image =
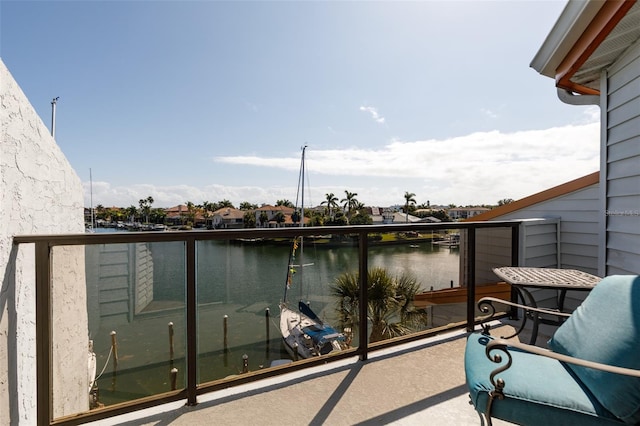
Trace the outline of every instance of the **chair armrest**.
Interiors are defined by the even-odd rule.
[[[477,301],[478,308],[481,312],[488,315],[478,321],[483,329],[482,334],[486,335],[490,335],[490,327],[489,323],[495,316],[497,312],[494,303],[497,303],[523,309],[524,313],[521,323],[515,332],[509,336],[500,336],[504,338],[511,338],[520,334],[524,329],[526,323],[527,317],[536,316],[534,321],[538,322],[541,318],[541,315],[551,315],[557,317],[557,322],[559,323],[571,316],[571,314],[562,312],[556,309],[540,308],[528,306],[492,297],[484,297]],[[535,337],[531,342],[535,342]]]
[[[508,359],[507,365],[496,370],[492,374],[492,383],[494,375],[509,368],[511,364],[511,356],[508,348],[512,348],[561,361],[567,363],[595,369],[611,373],[625,375],[640,378],[640,370],[620,367],[610,365],[586,360],[554,352],[550,350],[535,346],[513,341],[509,341],[504,339],[495,339],[486,344],[486,354],[489,359],[497,364],[502,362],[500,354],[490,355],[494,351],[502,351],[507,355]]]
[[[559,311],[559,310],[547,308],[536,308],[529,306],[516,303],[502,299],[491,297],[483,297],[477,301],[479,310],[484,313],[491,311],[489,318],[493,317],[495,314],[495,308],[492,302],[503,304],[509,306],[520,308],[526,311],[531,312],[535,312],[552,315],[560,317],[567,318],[572,314]]]

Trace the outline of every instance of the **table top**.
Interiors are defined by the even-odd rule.
[[[578,270],[568,269],[541,268],[529,267],[501,267],[492,269],[496,275],[510,284],[517,286],[546,288],[563,289],[586,290],[591,290],[602,278]]]

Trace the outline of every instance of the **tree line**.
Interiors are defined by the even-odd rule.
[[[340,198],[333,193],[325,193],[325,198],[318,207],[304,210],[310,226],[337,225],[359,225],[372,223],[372,219],[364,203],[357,199],[357,193],[344,190],[344,197]],[[167,208],[152,207],[155,201],[152,195],[138,201],[138,206],[132,205],[128,207],[114,207],[106,208],[102,205],[97,205],[94,211],[95,219],[116,222],[138,222],[160,224],[165,223],[167,216]],[[189,201],[185,201],[186,210],[183,214],[185,222],[195,223],[197,218],[203,218],[205,222],[218,210],[225,208],[236,208],[231,201],[224,199],[217,202],[205,201],[199,205]],[[404,194],[404,199],[402,211],[408,216],[413,215],[420,217],[432,216],[442,221],[451,221],[445,209],[432,210],[429,202],[417,204],[415,193],[407,191]],[[236,209],[244,211],[245,227],[254,227],[259,224],[263,226],[269,219],[264,211],[257,219],[254,213],[261,206],[243,200]],[[280,199],[276,201],[275,206],[282,206],[295,209],[294,203],[287,199]],[[291,217],[294,222],[300,222],[300,213],[296,210]],[[497,205],[509,204],[515,200],[506,198],[498,201]],[[282,213],[273,218],[278,222],[283,223],[286,219]],[[457,206],[450,204],[450,209]]]

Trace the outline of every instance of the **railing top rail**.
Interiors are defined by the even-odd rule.
[[[195,240],[226,240],[248,238],[288,238],[298,236],[310,236],[334,234],[341,235],[352,235],[392,232],[422,231],[426,232],[455,229],[472,229],[506,227],[514,228],[520,225],[521,220],[510,220],[508,221],[459,222],[395,224],[375,225],[303,227],[261,228],[177,231],[159,232],[124,232],[80,234],[17,235],[13,239],[14,244],[38,243],[47,242],[50,246],[71,245],[81,245],[150,242],[165,242]]]

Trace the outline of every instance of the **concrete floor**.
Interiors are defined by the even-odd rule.
[[[416,424],[437,425],[481,425],[480,418],[470,404],[465,382],[463,362],[466,333],[458,331],[427,340],[372,353],[366,362],[360,362],[355,358],[285,375],[200,396],[198,406],[188,407],[179,402],[136,412],[93,423],[99,425],[193,426],[198,425],[347,425],[412,425]],[[494,421],[494,425],[504,425],[508,423]]]

